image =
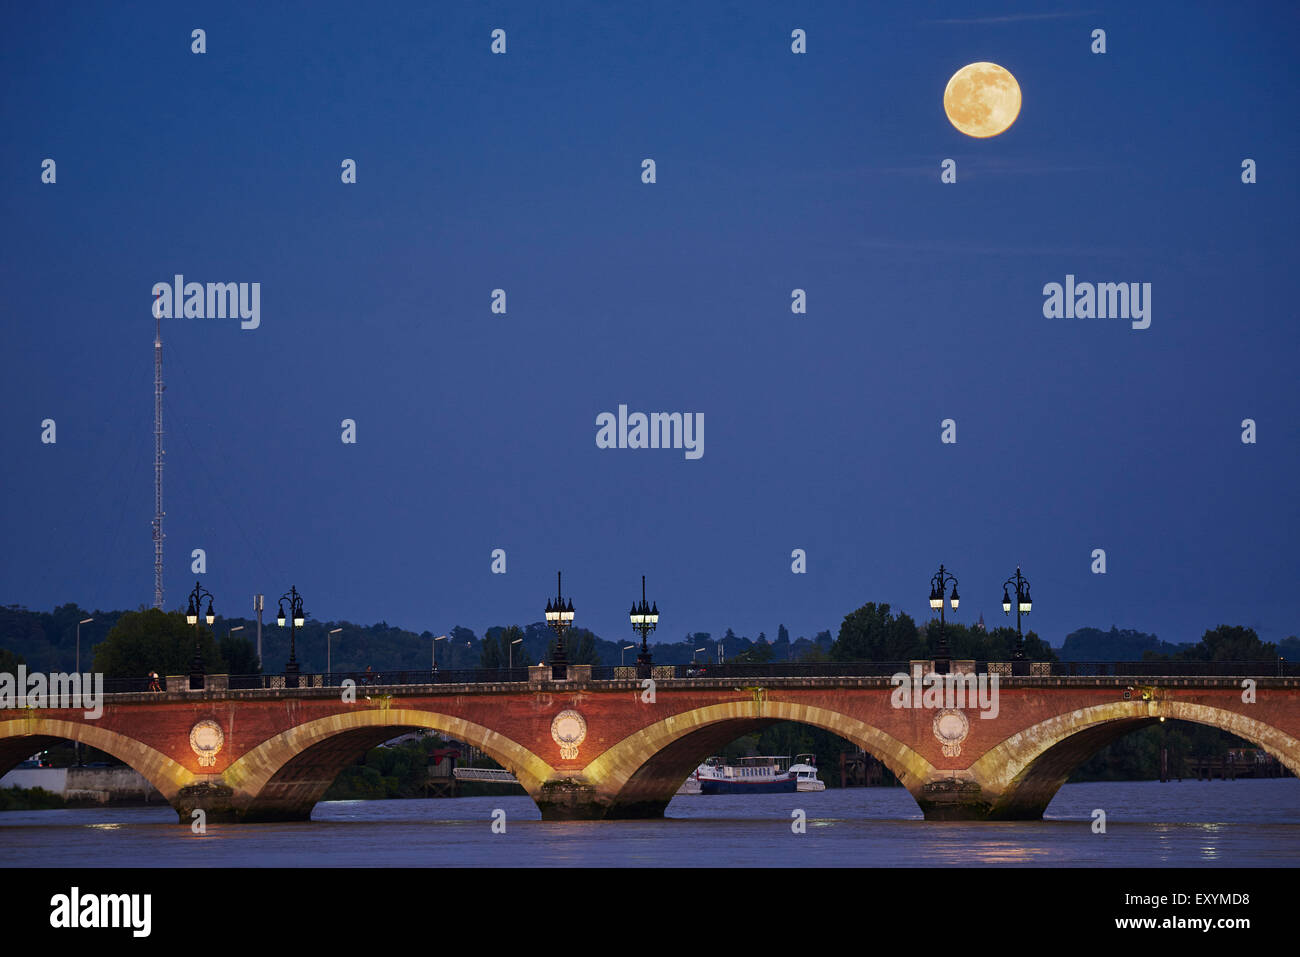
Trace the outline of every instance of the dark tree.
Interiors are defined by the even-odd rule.
[[[870,602],[845,617],[838,638],[831,647],[830,656],[835,660],[906,661],[921,657],[922,648],[914,621],[904,613],[893,615],[888,604]]]
[[[25,660],[21,655],[17,655],[6,649],[0,647],[0,673],[8,673],[16,676],[18,665],[25,664]]]
[[[1241,626],[1221,625],[1214,629],[1206,631],[1199,643],[1183,653],[1183,657],[1195,660],[1220,661],[1246,661],[1277,658],[1277,649],[1274,644],[1261,641],[1253,629]]]
[[[103,643],[95,648],[93,668],[107,677],[143,677],[153,670],[163,676],[189,674],[195,646],[195,626],[188,624],[183,613],[149,609],[144,611],[123,613]],[[200,618],[199,641],[206,674],[228,673],[228,667],[211,632]]]
[[[250,640],[240,635],[228,635],[221,638],[217,645],[230,675],[248,675],[261,673],[261,668],[257,660],[256,648]]]

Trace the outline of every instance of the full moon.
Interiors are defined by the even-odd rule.
[[[1015,122],[1021,107],[1021,90],[1014,76],[1001,66],[990,62],[976,62],[961,68],[949,80],[943,97],[944,109],[950,122],[961,132],[971,137],[986,138],[1001,134]]]

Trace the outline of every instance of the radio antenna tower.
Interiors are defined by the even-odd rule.
[[[155,371],[155,413],[154,417],[155,453],[155,516],[153,520],[154,564],[154,607],[161,610],[164,602],[163,587],[163,507],[162,490],[163,458],[162,397],[164,389],[162,377],[162,348],[160,328],[161,316],[161,301],[156,297],[154,309],[155,321],[154,361]]]

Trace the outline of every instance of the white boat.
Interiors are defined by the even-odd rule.
[[[797,789],[795,780],[788,770],[789,758],[772,756],[751,756],[737,759],[735,764],[726,764],[722,757],[711,757],[698,766],[694,776],[699,783],[702,794],[769,793],[793,792]]]
[[[788,756],[756,756],[737,759],[736,764],[727,764],[722,757],[710,757],[695,770],[677,790],[676,795],[754,793],[780,793],[818,791],[825,790],[826,786],[818,777],[814,754],[799,754],[792,765]]]
[[[795,777],[797,791],[802,792],[822,791],[826,789],[826,785],[818,777],[814,754],[801,754],[796,756],[796,762],[789,767],[789,773]]]

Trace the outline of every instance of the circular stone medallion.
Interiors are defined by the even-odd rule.
[[[961,745],[969,733],[969,722],[962,710],[946,709],[939,712],[933,720],[933,734],[941,744],[944,755],[950,757],[960,756]]]
[[[585,739],[587,732],[587,724],[582,715],[575,710],[570,709],[561,712],[554,717],[551,727],[552,738],[560,747],[562,759],[573,760],[578,756],[578,747]]]
[[[192,749],[197,756],[201,767],[210,767],[214,765],[216,756],[224,745],[224,735],[220,726],[214,720],[204,719],[195,724],[189,733],[189,742]]]

